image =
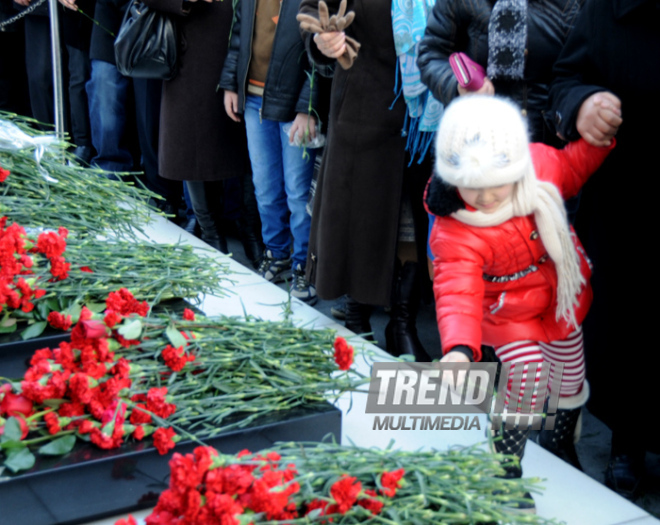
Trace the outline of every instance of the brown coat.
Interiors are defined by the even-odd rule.
[[[401,135],[405,113],[405,104],[401,96],[390,110],[395,97],[394,90],[397,64],[394,47],[389,0],[348,0],[348,9],[356,12],[355,21],[346,31],[362,45],[353,67],[346,71],[337,64],[332,86],[328,136],[321,170],[317,184],[313,213],[307,266],[308,276],[315,284],[320,298],[331,299],[347,294],[363,304],[389,305],[396,252],[398,227],[405,158],[405,140]],[[302,0],[300,11],[317,17],[318,0]],[[308,36],[307,45],[313,60],[320,66],[329,60],[320,54]],[[331,14],[337,11],[339,0],[328,2]]]
[[[227,51],[233,13],[231,1],[193,2],[189,12],[182,11],[182,0],[144,0],[147,5],[163,11],[183,16],[177,17],[181,43],[178,75],[172,80],[164,83],[161,110],[159,152],[160,175],[171,180],[213,181],[244,175],[247,169],[247,151],[244,125],[233,122],[225,113],[223,99],[223,92],[216,89]]]

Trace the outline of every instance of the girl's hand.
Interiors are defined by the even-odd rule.
[[[458,351],[450,351],[444,355],[440,362],[451,363],[469,363],[470,359],[463,353]]]
[[[494,86],[487,76],[485,78],[482,87],[478,90],[474,91],[470,91],[464,88],[459,85],[458,88],[458,92],[460,96],[468,95],[473,94],[490,95],[491,96],[495,94],[495,90]]]
[[[301,144],[304,144],[312,140],[316,137],[316,121],[315,117],[304,113],[298,113],[295,118],[292,124],[289,135],[289,143],[294,145],[294,140],[297,133],[299,133],[301,138]]]
[[[317,33],[314,37],[314,42],[316,43],[317,47],[322,54],[330,58],[337,58],[343,54],[346,49],[345,36],[345,32],[325,32],[323,33]]]

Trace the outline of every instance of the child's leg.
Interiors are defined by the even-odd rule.
[[[527,373],[528,363],[540,363],[544,360],[539,343],[532,341],[517,341],[494,349],[496,354],[502,363],[524,363],[523,371]],[[516,456],[521,460],[524,454],[525,445],[532,428],[528,426],[509,428],[502,424],[502,428],[493,428],[492,433],[495,440],[493,444],[497,452]],[[532,400],[533,406],[537,403],[536,394],[540,377],[540,371],[538,371],[533,383],[526,381],[526,375],[523,376],[519,399],[511,399],[511,393],[514,372],[512,368],[507,379],[508,384],[505,405],[507,407],[511,404],[518,406],[528,388],[533,388]],[[511,465],[506,467],[507,477],[518,478],[522,476],[522,470],[519,465]],[[515,412],[520,410],[507,408],[508,413]],[[544,403],[544,399],[538,402]],[[506,380],[502,377],[500,381]]]
[[[557,364],[564,363],[564,368],[562,378],[560,385],[560,398],[565,397],[574,396],[582,391],[586,373],[584,357],[584,346],[582,330],[580,327],[569,335],[564,341],[555,341],[548,343],[539,342],[544,360],[552,363]]]
[[[285,123],[280,123],[280,135],[284,173],[284,182],[288,209],[290,210],[290,230],[293,237],[293,250],[292,263],[293,267],[305,268],[311,224],[311,217],[306,209],[313,172],[316,149],[307,149],[289,144],[289,135],[281,130]]]
[[[262,236],[266,250],[271,251],[273,259],[288,259],[290,255],[290,235],[288,219],[287,197],[285,192],[279,122],[260,119],[260,113],[262,98],[254,95],[248,95],[244,114],[248,143],[248,147],[253,173],[253,178],[257,203],[262,224]]]
[[[564,367],[560,389],[558,408],[553,421],[553,427],[549,429],[547,420],[546,427],[539,435],[539,444],[559,457],[577,468],[581,468],[574,445],[579,438],[580,428],[581,407],[586,403],[589,395],[588,384],[585,379],[585,368],[582,329],[578,328],[563,341],[556,341],[549,343],[541,343],[544,358],[551,363],[563,363]]]

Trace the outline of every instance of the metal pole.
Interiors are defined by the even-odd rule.
[[[54,94],[54,109],[56,134],[59,139],[64,139],[64,111],[62,73],[59,27],[58,18],[58,0],[49,0],[49,5],[51,36],[52,66]]]

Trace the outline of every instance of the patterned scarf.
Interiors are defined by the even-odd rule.
[[[392,18],[394,41],[399,67],[396,76],[395,92],[398,97],[402,92],[407,106],[407,112],[403,130],[407,135],[406,150],[410,153],[411,163],[417,155],[418,163],[422,162],[431,144],[443,112],[443,105],[433,97],[428,89],[421,81],[417,60],[419,44],[424,34],[427,19],[436,0],[392,0]]]
[[[490,19],[488,33],[488,42],[489,48],[487,72],[488,77],[492,79],[511,80],[519,80],[523,79],[525,63],[525,50],[527,43],[527,0],[498,0],[493,8]]]

